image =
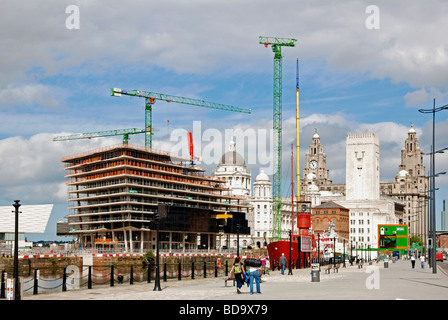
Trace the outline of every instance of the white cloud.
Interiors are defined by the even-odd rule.
[[[51,86],[39,84],[28,84],[21,86],[8,86],[5,88],[0,88],[0,107],[8,108],[15,107],[20,107],[24,108],[30,106],[39,105],[51,110],[55,110],[65,106],[62,103],[65,89],[59,88],[55,88]]]
[[[117,143],[117,139],[106,138],[87,140],[78,140],[63,142],[53,142],[53,138],[57,135],[48,133],[39,133],[27,139],[17,136],[0,140],[0,202],[10,202],[14,199],[22,199],[26,200],[31,204],[65,202],[66,198],[64,194],[62,185],[65,179],[63,165],[60,161],[65,156],[108,145]]]
[[[421,106],[425,109],[429,108],[422,105],[426,104],[434,99],[437,101],[443,100],[448,94],[448,93],[444,92],[437,88],[433,88],[425,89],[427,88],[422,88],[412,92],[408,92],[404,97],[407,106]]]
[[[273,7],[270,1],[225,2],[221,1],[206,2],[197,0],[185,2],[173,1],[128,1],[124,7],[121,1],[109,1],[107,6],[98,0],[80,4],[81,29],[77,30],[66,30],[65,25],[67,1],[35,1],[20,5],[13,2],[5,4],[1,13],[0,28],[4,46],[10,50],[1,50],[3,82],[23,79],[30,70],[40,70],[47,74],[53,74],[64,68],[85,63],[98,62],[111,66],[130,61],[164,67],[177,72],[202,73],[215,69],[242,68],[250,64],[254,71],[258,69],[257,61],[270,59],[258,42],[258,35],[277,35],[298,38],[297,52],[305,59],[316,59],[325,61],[336,70],[370,75],[376,78],[389,78],[396,82],[406,82],[416,87],[441,87],[448,90],[448,81],[444,73],[448,65],[448,53],[445,32],[448,28],[448,22],[445,16],[447,2],[434,0],[423,3],[419,0],[402,2],[381,1],[376,5],[380,8],[381,21],[380,30],[368,30],[365,26],[367,2],[346,1],[335,6],[333,1],[310,2],[306,1],[285,1]]]

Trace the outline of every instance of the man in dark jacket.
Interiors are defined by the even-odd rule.
[[[282,255],[279,259],[279,263],[281,267],[281,272],[283,276],[286,267],[287,261],[286,256],[285,258],[284,253],[282,253]]]

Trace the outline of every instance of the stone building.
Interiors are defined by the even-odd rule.
[[[312,209],[312,226],[314,234],[318,234],[323,235],[328,229],[330,223],[333,223],[335,233],[343,239],[348,240],[349,238],[349,209],[346,208],[332,201],[329,201],[317,206]]]
[[[379,142],[371,134],[354,136],[350,134],[347,139],[346,162],[346,183],[333,184],[329,176],[329,171],[326,166],[327,161],[323,146],[317,133],[313,137],[309,150],[306,156],[307,168],[303,170],[303,176],[301,180],[302,192],[308,199],[316,204],[326,201],[332,200],[344,206],[339,200],[348,200],[357,208],[351,211],[351,220],[360,223],[373,223],[372,216],[367,219],[367,213],[374,209],[378,212],[375,216],[380,217],[379,212],[384,213],[380,221],[393,221],[397,219],[387,219],[384,211],[397,213],[398,223],[408,224],[409,236],[418,235],[425,242],[427,238],[428,216],[427,198],[428,188],[428,179],[424,177],[425,168],[419,143],[415,129],[411,127],[401,153],[401,161],[398,167],[398,172],[393,181],[385,182],[379,180]],[[352,226],[350,230],[351,237],[357,241],[371,239],[374,234],[359,233],[372,228],[364,226]],[[389,204],[374,204],[368,202],[375,199],[380,200],[389,200]],[[362,145],[366,145],[369,139],[369,149],[362,149]],[[311,163],[314,159],[317,163],[317,168],[315,163]],[[315,191],[317,186],[319,192]],[[351,185],[347,189],[346,185]]]
[[[251,231],[251,235],[240,235],[240,246],[245,247],[249,246],[261,248],[265,248],[267,244],[272,238],[272,227],[273,229],[272,212],[273,199],[272,192],[272,184],[268,175],[261,169],[252,186],[251,181],[251,174],[247,169],[244,159],[236,150],[235,142],[231,140],[228,151],[222,157],[217,169],[213,171],[213,176],[226,181],[226,185],[229,189],[228,195],[242,196],[246,198],[246,203],[250,208],[246,214],[249,225]],[[293,222],[291,217],[292,207],[292,198],[281,198],[282,206],[282,238],[287,238]],[[233,248],[237,245],[236,237],[232,234],[230,241],[227,245]],[[253,194],[251,190],[253,186]]]

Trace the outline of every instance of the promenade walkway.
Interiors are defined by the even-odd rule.
[[[271,271],[269,275],[263,276],[265,280],[261,285],[262,294],[249,295],[249,287],[244,286],[242,295],[237,293],[230,280],[226,288],[223,278],[212,278],[189,280],[161,282],[162,291],[154,291],[154,282],[149,283],[127,284],[117,284],[113,287],[106,286],[90,289],[73,290],[65,292],[41,293],[34,295],[28,293],[24,295],[23,300],[191,300],[219,300],[241,302],[254,302],[258,300],[427,300],[448,300],[448,274],[440,267],[435,275],[428,266],[423,270],[417,262],[414,270],[409,261],[400,260],[395,263],[389,262],[389,267],[385,268],[383,262],[364,265],[362,269],[347,264],[346,268],[341,267],[337,273],[325,274],[322,268],[319,282],[311,282],[310,269],[293,269],[293,275],[283,275],[278,271]]]

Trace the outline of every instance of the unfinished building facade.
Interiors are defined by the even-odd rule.
[[[69,156],[61,160],[64,164],[66,181],[69,196],[68,235],[77,237],[79,245],[85,248],[109,250],[122,250],[126,252],[143,252],[156,249],[156,233],[154,221],[155,214],[162,208],[165,213],[160,220],[159,226],[160,234],[160,249],[172,252],[185,252],[199,249],[216,250],[228,244],[229,234],[236,233],[237,225],[239,234],[250,233],[245,216],[249,209],[246,197],[230,195],[223,179],[206,176],[204,170],[191,163],[191,160],[172,155],[166,152],[147,151],[143,148],[123,144]]]

